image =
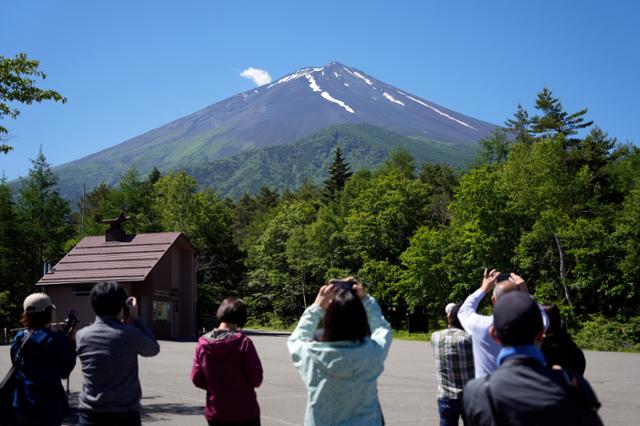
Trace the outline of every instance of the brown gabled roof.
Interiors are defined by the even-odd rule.
[[[93,283],[103,281],[143,282],[160,259],[178,239],[183,239],[195,253],[196,250],[182,233],[176,232],[167,233],[153,233],[128,236],[126,241],[105,241],[105,236],[97,236],[87,237],[82,240],[50,271],[39,280],[37,285],[42,286],[58,284],[79,283]]]

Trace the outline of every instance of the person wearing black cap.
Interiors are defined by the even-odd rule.
[[[603,425],[596,411],[601,406],[588,382],[579,375],[560,369],[551,369],[545,363],[545,359],[539,347],[544,332],[542,320],[538,305],[524,292],[512,292],[502,296],[496,303],[493,314],[494,322],[489,331],[490,335],[503,346],[497,358],[498,368],[493,374],[468,382],[463,391],[465,424],[474,426],[505,425]]]

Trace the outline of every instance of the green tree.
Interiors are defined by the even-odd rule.
[[[28,58],[26,54],[20,53],[11,59],[0,55],[0,121],[5,117],[9,117],[15,119],[19,115],[20,111],[11,105],[18,103],[29,105],[35,102],[41,102],[47,100],[59,101],[65,103],[67,99],[57,92],[52,90],[41,89],[35,86],[36,82],[34,78],[45,79],[47,75],[39,70],[39,61]],[[14,148],[6,143],[6,136],[9,132],[7,128],[0,124],[0,152],[7,153]]]
[[[404,149],[394,148],[391,153],[389,158],[378,168],[377,173],[378,174],[399,173],[409,179],[415,178],[416,165],[414,157],[412,156],[410,152]]]
[[[531,120],[529,117],[528,111],[519,103],[513,117],[505,121],[505,131],[514,135],[515,137],[515,142],[526,143],[533,143],[533,138],[531,135]]]
[[[419,228],[412,238],[409,246],[406,251],[402,253],[401,258],[405,271],[401,283],[398,287],[398,291],[406,301],[411,312],[420,306],[428,307],[432,311],[442,310],[444,301],[450,300],[450,294],[452,290],[451,275],[451,266],[448,261],[452,253],[450,248],[451,234],[447,228],[432,228],[425,226]]]
[[[86,236],[102,235],[108,226],[101,223],[103,219],[115,218],[120,212],[116,202],[115,188],[102,182],[85,195],[84,204],[84,232]],[[78,237],[81,236],[82,219],[79,217],[82,213],[82,200],[77,201],[77,212],[73,214],[74,220],[77,229],[76,233]]]
[[[429,202],[428,192],[430,188],[421,181],[409,178],[399,171],[392,171],[387,174],[378,176],[372,180],[367,188],[361,191],[350,207],[343,232],[355,262],[352,267],[361,266],[367,259],[382,260],[387,260],[393,263],[398,263],[398,257],[406,248],[413,233],[426,218],[426,208]]]
[[[141,180],[135,166],[134,165],[121,176],[117,191],[113,193],[114,202],[120,212],[125,212],[130,219],[124,224],[132,233],[147,232],[155,232],[160,229],[156,215],[152,207],[153,199],[153,189],[155,184],[161,177],[152,171],[146,180]]]
[[[154,185],[162,176],[161,172],[160,172],[156,166],[154,166],[154,167],[147,177],[147,181],[150,185]]]
[[[199,296],[198,301],[198,324],[203,324],[205,314],[214,312],[217,306],[227,295],[240,293],[239,286],[244,269],[242,264],[243,256],[235,242],[233,231],[233,212],[219,196],[210,189],[197,192],[195,178],[181,171],[163,176],[154,184],[154,197],[152,208],[163,231],[184,232],[199,251],[196,268]]]
[[[66,254],[65,243],[73,234],[73,230],[68,202],[61,197],[57,190],[57,178],[51,169],[41,149],[33,162],[27,178],[22,179],[17,202],[18,212],[23,223],[27,224],[23,237],[30,248],[29,261],[29,277],[27,281],[30,285],[34,285],[42,275],[42,266],[45,261],[53,264]]]
[[[329,178],[325,182],[325,187],[330,199],[334,199],[335,194],[343,190],[346,182],[352,175],[349,163],[345,161],[340,147],[337,147],[335,151],[334,161],[329,168]]]
[[[479,160],[480,164],[498,164],[503,163],[507,159],[511,143],[508,138],[504,130],[496,128],[490,136],[481,140],[480,141],[481,150],[479,156]]]
[[[153,210],[157,216],[162,229],[169,231],[180,231],[190,236],[194,235],[196,226],[193,220],[195,216],[196,208],[196,202],[194,197],[196,193],[197,185],[195,178],[182,171],[168,174],[160,178],[154,185],[154,198],[152,206]]]
[[[616,236],[623,248],[623,256],[619,263],[619,267],[623,276],[621,282],[631,290],[626,291],[624,295],[628,302],[622,308],[631,315],[637,315],[637,310],[640,291],[639,282],[640,284],[640,178],[635,180],[635,187],[630,191],[625,200],[623,206],[620,216],[616,224]]]
[[[429,185],[430,189],[429,194],[431,201],[428,208],[431,221],[435,224],[445,225],[449,223],[452,217],[449,206],[453,199],[454,191],[459,183],[459,173],[451,167],[445,164],[437,164],[425,163],[419,176],[420,180]]]
[[[301,280],[301,273],[305,272],[304,252],[292,253],[299,243],[299,229],[315,222],[317,207],[314,203],[303,201],[294,201],[288,203],[284,203],[275,208],[264,221],[262,231],[258,239],[248,250],[247,264],[250,270],[248,277],[245,299],[262,320],[278,326],[283,325],[291,321],[301,313],[304,302],[303,285],[307,283]]]
[[[551,136],[558,134],[568,137],[576,134],[578,130],[586,128],[592,125],[594,121],[586,121],[584,116],[588,111],[586,108],[571,114],[565,111],[559,99],[554,97],[552,91],[545,87],[537,96],[535,104],[536,109],[540,111],[542,115],[537,115],[531,118],[532,130],[533,133]]]
[[[20,220],[12,195],[11,190],[4,179],[0,179],[0,328],[8,327],[13,328],[18,321],[23,298],[28,294],[32,283],[27,283],[25,271],[25,260],[29,250],[25,247],[22,233],[24,228]]]

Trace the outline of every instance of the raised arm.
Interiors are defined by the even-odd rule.
[[[133,344],[134,344],[138,354],[145,357],[151,357],[156,355],[160,352],[160,347],[153,333],[140,318],[136,318],[132,323],[133,337]]]
[[[362,299],[368,318],[369,324],[371,331],[371,340],[375,343],[382,349],[384,359],[387,355],[392,341],[392,330],[390,325],[384,316],[378,303],[372,296],[366,294]]]
[[[306,344],[312,341],[318,325],[323,316],[326,309],[338,290],[332,285],[324,285],[319,291],[314,304],[308,307],[302,315],[296,328],[288,339],[287,345],[295,365],[299,361],[301,352]]]
[[[324,313],[324,309],[320,306],[314,303],[305,310],[300,319],[295,329],[287,341],[287,346],[290,353],[294,359],[294,363],[296,362],[305,343],[311,342],[318,325]]]
[[[482,299],[494,288],[499,273],[495,270],[488,271],[485,268],[481,286],[466,299],[461,306],[458,312],[458,317],[462,325],[467,332],[473,335],[480,327],[483,331],[491,324],[487,324],[487,317],[477,313],[477,309]]]

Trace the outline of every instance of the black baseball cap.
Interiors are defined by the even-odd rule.
[[[501,296],[498,300],[494,308],[493,316],[494,324],[498,336],[505,346],[516,346],[532,344],[536,335],[538,335],[543,329],[543,323],[540,310],[536,302],[526,292],[510,292]]]

